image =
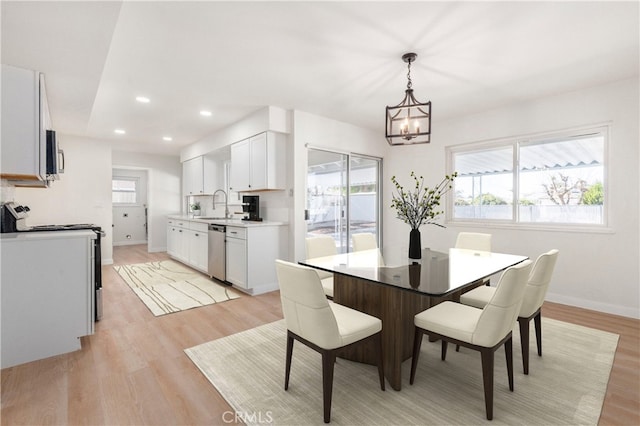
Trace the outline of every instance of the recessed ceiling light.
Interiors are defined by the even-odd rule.
[[[168,136],[164,136],[162,139],[165,141],[170,142],[168,141],[172,141],[172,137]]]
[[[137,96],[135,100],[141,103],[149,103],[150,101],[150,99],[146,97],[142,96]]]
[[[116,129],[113,131],[117,134],[118,134],[122,135],[126,133],[126,131],[122,129]]]
[[[208,117],[212,115],[212,112],[210,111],[205,110],[201,110],[200,113],[200,115]]]

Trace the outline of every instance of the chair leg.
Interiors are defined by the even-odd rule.
[[[444,340],[442,340],[441,351],[441,360],[446,360],[447,346],[448,348],[448,342]]]
[[[486,414],[487,420],[492,420],[493,414],[493,381],[494,359],[494,352],[492,348],[480,348],[482,363],[483,376],[485,400]]]
[[[504,343],[506,363],[507,364],[508,380],[510,392],[514,390],[513,360],[512,338],[510,338]]]
[[[529,328],[530,330],[529,322],[529,318],[519,317],[518,318],[519,327],[521,339],[521,345],[522,359],[524,374],[528,376],[529,370]]]
[[[290,375],[291,364],[294,339],[288,331],[287,337],[286,360],[285,376],[285,380],[284,389],[288,390],[289,381]]]
[[[323,389],[324,422],[329,424],[331,416],[332,388],[335,359],[336,357],[334,350],[322,351],[322,365]]]
[[[385,391],[384,363],[383,354],[382,335],[378,332],[374,340],[374,342],[378,356],[378,366],[379,378],[382,391]]]
[[[417,327],[413,327],[415,328],[414,336],[414,340],[412,360],[411,370],[410,377],[410,384],[413,384],[417,367],[421,346],[423,333],[422,329]]]
[[[542,356],[542,339],[541,318],[541,313],[542,312],[538,311],[534,318],[535,329],[538,353],[539,356]]]

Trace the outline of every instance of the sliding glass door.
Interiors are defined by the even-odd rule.
[[[380,185],[381,159],[372,157],[314,149],[308,149],[307,199],[307,236],[328,235],[334,238],[338,251],[342,253],[350,251],[352,233],[366,232],[373,233],[379,244],[380,226]]]

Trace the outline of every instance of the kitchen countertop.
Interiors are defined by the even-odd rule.
[[[22,241],[34,240],[51,239],[74,238],[85,238],[96,239],[96,235],[94,231],[90,230],[65,230],[61,231],[36,231],[26,232],[4,233],[0,234],[0,238],[3,242]]]
[[[259,222],[255,221],[244,221],[240,219],[211,219],[201,218],[197,216],[187,215],[168,215],[168,219],[173,219],[197,222],[211,224],[223,225],[228,226],[247,227],[275,226],[280,226],[289,225],[285,222],[271,221],[263,221]]]

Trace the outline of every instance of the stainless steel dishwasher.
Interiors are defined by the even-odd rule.
[[[225,240],[226,234],[226,227],[223,225],[210,224],[208,228],[208,272],[210,276],[224,282],[226,281],[226,244]]]

